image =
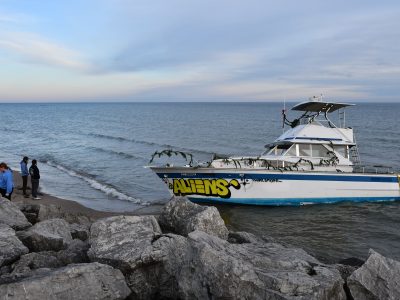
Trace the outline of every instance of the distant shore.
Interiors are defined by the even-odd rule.
[[[135,211],[113,212],[101,211],[89,208],[75,201],[60,198],[43,193],[39,189],[40,193],[40,200],[35,200],[31,198],[33,197],[26,198],[23,196],[22,187],[22,180],[21,176],[19,172],[13,171],[14,185],[14,190],[11,201],[14,202],[20,202],[30,204],[34,204],[55,205],[63,211],[67,213],[84,215],[88,217],[93,220],[95,220],[106,217],[120,215],[122,213],[125,215],[138,215],[159,214],[161,210],[162,206],[161,205],[144,207]],[[30,196],[30,177],[28,180],[28,193]]]

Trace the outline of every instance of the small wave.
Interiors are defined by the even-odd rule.
[[[149,160],[143,157],[131,154],[123,152],[111,150],[91,146],[86,148],[89,149],[99,152],[121,156],[121,157],[129,159],[135,159],[146,160],[146,161]]]
[[[20,133],[24,133],[24,131],[15,129],[7,128],[6,127],[1,129],[5,132]]]
[[[103,184],[92,178],[88,177],[88,176],[73,170],[67,168],[61,165],[48,160],[42,161],[42,162],[63,172],[73,177],[76,177],[81,179],[88,183],[92,187],[106,194],[114,197],[120,200],[134,202],[132,203],[144,205],[150,205],[146,202],[143,202],[139,199],[129,196],[119,191],[115,188],[109,185]]]
[[[130,142],[135,143],[142,144],[150,146],[154,146],[166,148],[171,149],[176,149],[188,152],[191,152],[201,154],[211,155],[214,153],[212,152],[190,148],[171,145],[169,144],[163,144],[152,142],[140,140],[126,138],[118,136],[113,136],[101,134],[94,133],[90,133],[87,135],[91,136],[106,139],[113,140]]]

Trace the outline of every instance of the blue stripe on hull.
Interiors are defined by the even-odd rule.
[[[326,175],[304,174],[268,174],[246,173],[241,173],[245,175],[240,177],[240,173],[182,173],[161,173],[156,174],[161,178],[167,177],[168,178],[182,178],[186,179],[197,178],[222,178],[243,179],[241,178],[250,179],[283,180],[302,180],[325,181],[339,181],[362,182],[398,182],[397,176],[385,176],[387,177],[369,175],[371,176],[360,176],[356,175],[352,176],[346,175]]]
[[[232,204],[251,205],[274,206],[296,206],[308,204],[334,203],[347,201],[358,202],[371,202],[394,201],[399,201],[400,197],[393,196],[391,197],[339,197],[317,198],[301,198],[297,199],[291,198],[233,198],[226,199],[220,198],[200,198],[187,196],[189,200],[196,203],[215,203],[222,204],[227,203]]]

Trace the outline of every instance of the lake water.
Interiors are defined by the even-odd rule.
[[[164,203],[170,198],[165,186],[149,169],[144,168],[155,151],[171,148],[192,153],[195,159],[201,161],[209,160],[213,153],[232,155],[257,155],[263,152],[264,146],[282,133],[281,122],[282,104],[274,103],[97,103],[93,104],[81,103],[77,104],[0,104],[2,125],[0,129],[2,141],[0,145],[0,159],[7,162],[13,168],[19,169],[19,162],[24,155],[38,159],[42,176],[41,185],[44,192],[60,197],[77,201],[88,207],[108,211],[129,211]],[[366,257],[370,247],[388,256],[400,259],[400,202],[384,203],[346,203],[300,207],[265,207],[219,206],[221,213],[231,229],[249,231],[259,235],[269,235],[280,241],[301,247],[325,261],[330,262],[349,256]],[[400,168],[400,132],[396,126],[400,113],[400,104],[370,104],[362,103],[349,109],[346,116],[347,124],[355,129],[361,158],[363,164],[382,164]]]

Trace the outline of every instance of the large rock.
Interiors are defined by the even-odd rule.
[[[33,224],[37,223],[38,219],[39,209],[40,211],[40,205],[38,204],[32,204],[21,202],[17,202],[16,204],[27,219],[31,224]]]
[[[146,248],[151,246],[152,242],[161,235],[161,230],[154,216],[116,216],[99,220],[92,224],[90,231],[90,238],[89,242],[91,247],[88,252],[90,260],[108,264],[118,268],[125,273],[128,273],[137,267],[140,262],[140,258],[142,253]]]
[[[31,226],[32,226],[32,224],[28,222],[28,221],[17,205],[6,199],[0,197],[0,224],[5,224],[11,227],[16,230],[23,230]]]
[[[64,265],[56,258],[55,252],[40,252],[38,253],[31,253],[23,255],[19,260],[12,265],[9,274],[5,274],[0,277],[0,285],[3,284],[15,282],[20,280],[37,274],[38,268],[40,272],[46,269],[60,267]]]
[[[164,229],[180,235],[187,236],[191,231],[199,230],[224,239],[228,239],[228,231],[223,220],[218,212],[217,208],[208,206],[201,206],[191,202],[183,197],[173,197],[167,204],[159,217],[160,226]]]
[[[153,243],[152,248],[142,254],[142,266],[135,271],[135,277],[131,276],[127,278],[132,290],[139,290],[146,287],[143,279],[148,279],[147,286],[153,286],[158,283],[159,295],[150,295],[154,298],[205,299],[303,299],[347,299],[343,287],[344,282],[336,269],[324,265],[301,249],[288,248],[276,243],[267,243],[257,242],[237,244],[232,244],[219,238],[200,231],[196,231],[189,234],[187,239],[180,236],[164,235]],[[146,266],[151,267],[147,269],[153,273],[146,272]],[[138,283],[134,280],[138,278],[142,278]],[[156,281],[153,276],[158,276]]]
[[[367,261],[348,278],[347,283],[352,296],[356,300],[389,299],[393,300],[400,299],[400,262],[394,260],[383,256],[371,249],[370,251],[370,255]]]
[[[12,283],[0,285],[0,300],[25,299],[35,300],[60,299],[126,299],[131,293],[125,281],[125,279],[120,271],[109,266],[96,263],[80,264],[72,265],[56,270],[47,270],[42,274],[24,279],[20,281]]]
[[[91,224],[93,220],[89,217],[83,214],[67,212],[63,210],[61,206],[53,205],[54,204],[48,205],[39,204],[41,205],[40,206],[38,214],[38,221],[42,221],[57,218],[61,218],[65,220],[70,223],[87,224]]]
[[[71,225],[70,223],[70,228],[71,234],[73,239],[78,239],[82,241],[86,241],[88,239],[89,235],[89,226],[81,224],[73,223]]]
[[[178,265],[174,266],[175,262],[179,264],[184,260],[188,247],[187,238],[170,233],[164,235],[155,241],[151,246],[146,248],[142,253],[140,257],[140,261],[135,269],[126,275],[127,282],[133,293],[132,294],[134,299],[180,299],[177,278],[172,270],[179,269]]]
[[[75,239],[69,244],[67,249],[57,252],[56,256],[63,264],[64,265],[80,263],[86,263],[90,262],[89,257],[88,259],[87,253],[89,248],[89,244],[78,239]]]
[[[37,223],[26,231],[22,231],[17,233],[19,238],[30,250],[35,252],[44,251],[50,250],[57,251],[67,248],[68,244],[72,241],[72,237],[70,232],[69,225],[65,220],[61,219],[50,219]]]
[[[9,264],[18,259],[20,256],[29,252],[28,248],[24,246],[22,242],[17,238],[13,229],[7,225],[3,224],[0,224],[0,268],[4,265]]]
[[[52,251],[33,252],[25,255],[22,255],[18,261],[11,265],[9,270],[5,270],[4,274],[0,274],[0,285],[2,284],[15,282],[27,277],[34,276],[39,271],[46,269],[52,269],[62,267],[70,264],[85,263],[89,262],[87,255],[88,245],[87,243],[79,240],[73,240],[67,249],[56,252]]]

